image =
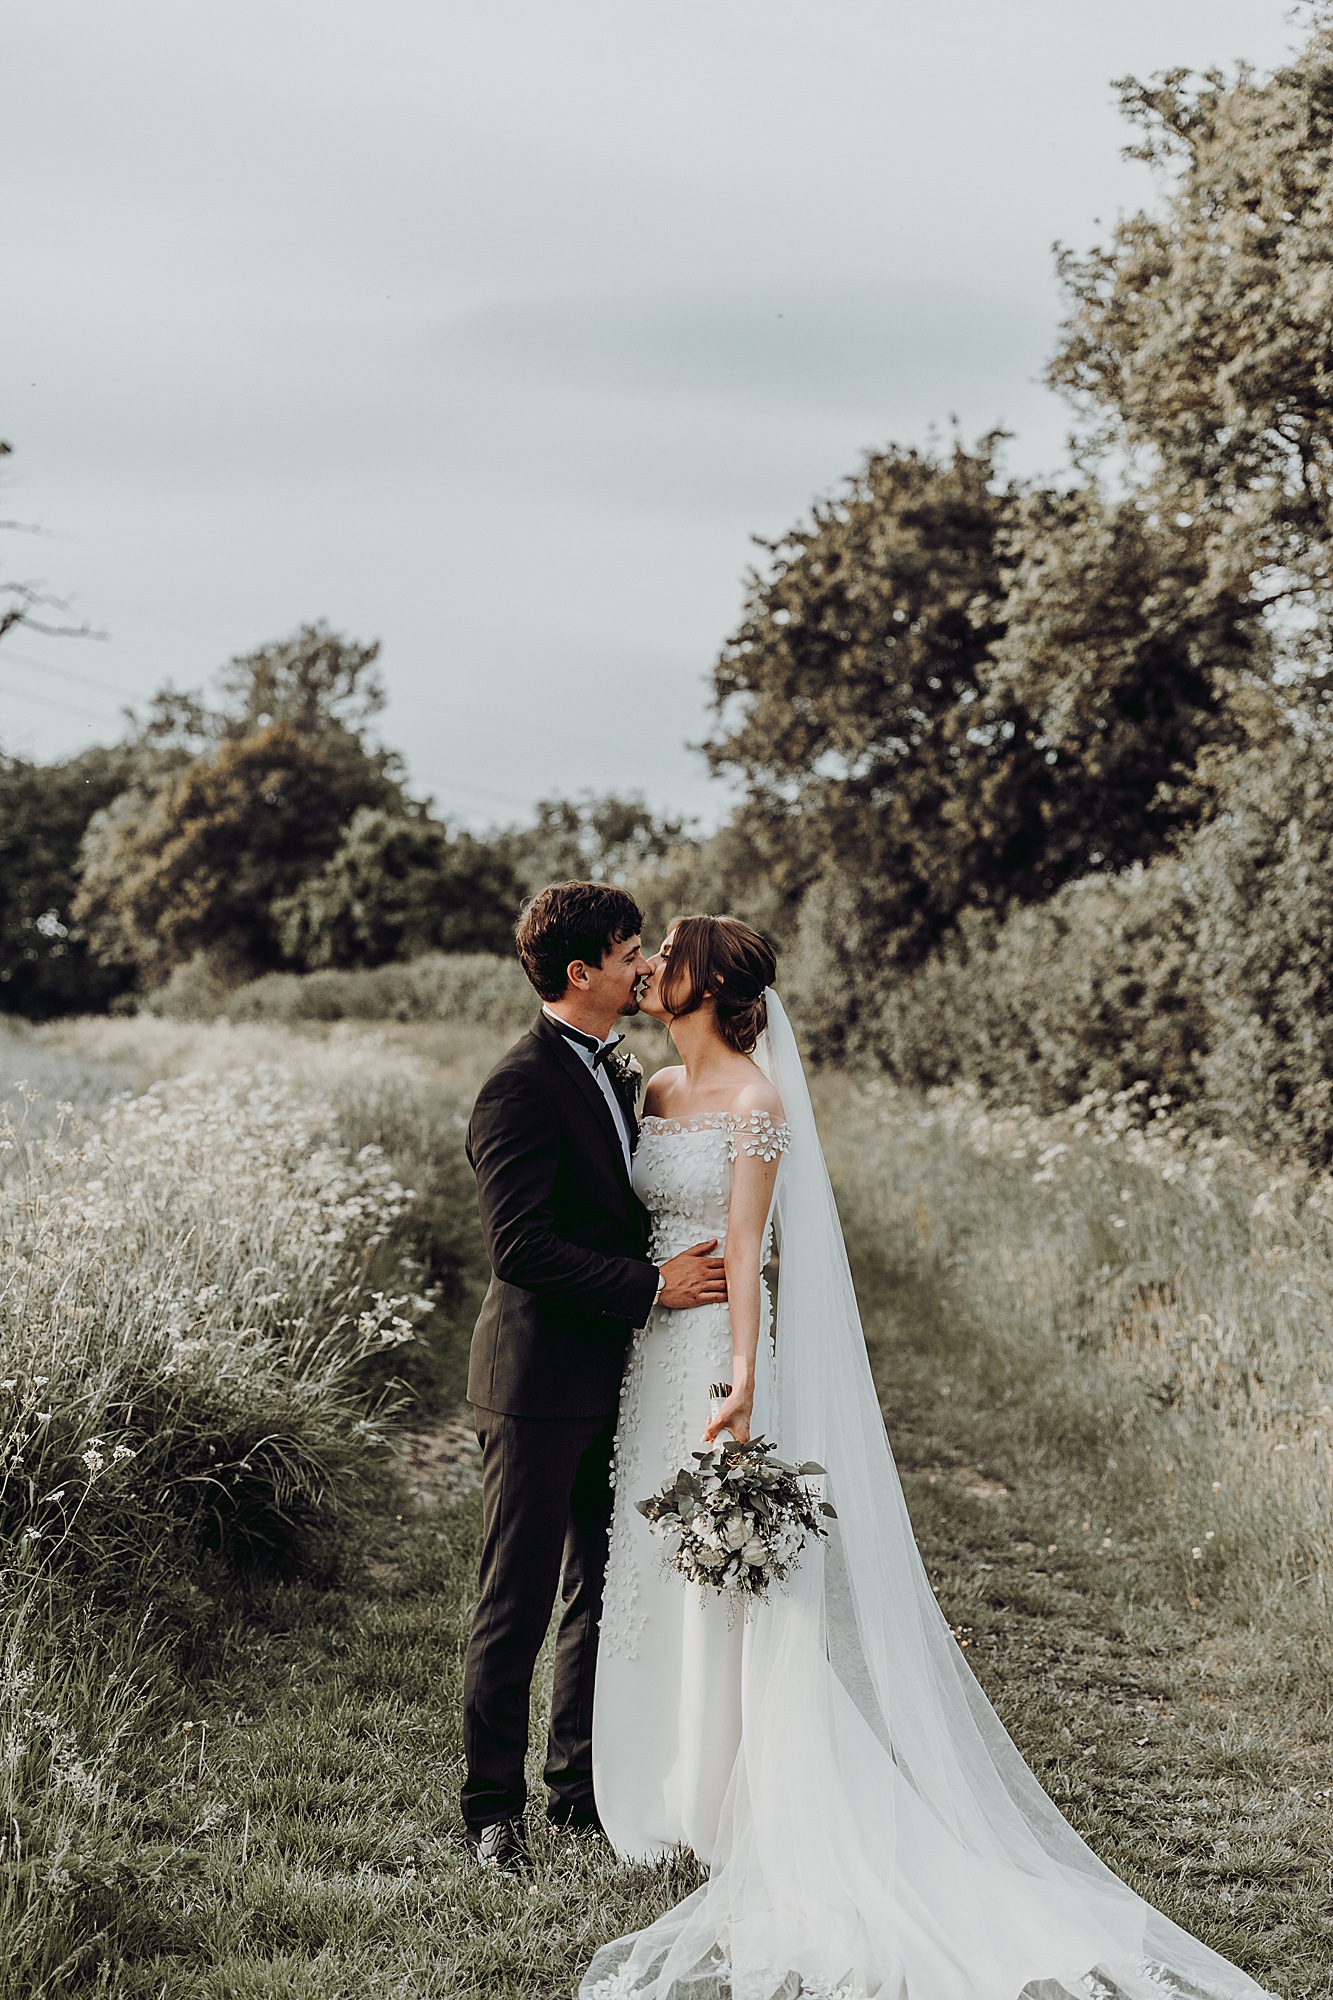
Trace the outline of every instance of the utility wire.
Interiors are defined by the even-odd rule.
[[[0,655],[0,663],[13,664],[43,673],[48,674],[104,692],[110,692],[125,695],[135,700],[141,700],[145,698],[140,690],[131,690],[119,684],[107,682],[99,678],[80,674],[73,670],[28,657],[7,648]]]
[[[457,781],[440,779],[437,786],[441,792],[457,791],[526,808],[530,808],[533,803],[532,799],[523,799],[515,795],[488,787],[480,787]]]
[[[103,713],[95,713],[84,708],[27,691],[0,686],[0,696],[30,702],[105,725],[114,719]]]
[[[0,685],[0,696],[36,703],[69,715],[105,724],[113,718],[73,704],[57,700],[22,689],[14,689]],[[522,807],[530,807],[532,801],[493,788],[476,786],[453,780],[439,780],[440,790],[447,792],[457,791]]]
[[[24,689],[11,688],[0,685],[0,696],[34,703],[65,714],[103,724],[109,723],[116,718]],[[491,787],[479,786],[462,781],[441,778],[436,783],[443,794],[456,792],[530,810],[534,800]],[[54,674],[93,688],[126,693],[130,690],[114,689],[109,684],[40,662],[25,659],[11,651],[0,656],[4,663],[11,663]]]

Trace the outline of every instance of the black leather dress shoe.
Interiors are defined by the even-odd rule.
[[[525,1841],[523,1824],[520,1819],[497,1821],[476,1833],[468,1832],[468,1844],[478,1864],[488,1869],[519,1877],[529,1872],[531,1864]]]
[[[555,1831],[576,1834],[590,1833],[606,1838],[595,1805],[589,1804],[583,1805],[552,1801],[548,1808],[548,1822]]]

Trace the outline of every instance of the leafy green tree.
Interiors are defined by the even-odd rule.
[[[989,439],[940,457],[905,449],[875,454],[845,492],[773,549],[768,573],[751,577],[745,620],[721,659],[714,682],[721,727],[710,749],[715,768],[740,770],[748,789],[741,819],[773,858],[762,878],[780,884],[777,930],[788,951],[788,978],[818,1053],[834,1057],[887,967],[919,964],[969,909],[997,912],[1042,899],[1088,871],[1113,871],[1161,852],[1207,805],[1197,768],[1202,749],[1233,736],[1232,693],[1267,672],[1267,644],[1252,607],[1210,587],[1200,561],[1130,499],[1107,499],[1092,482],[1063,491],[1001,483]]]
[[[367,728],[384,703],[375,645],[350,640],[317,622],[231,661],[219,676],[221,700],[168,688],[156,695],[130,737],[125,788],[90,823],[83,843],[74,918],[97,960],[151,982],[199,952],[216,977],[236,979],[285,964],[281,921],[273,909],[330,859],[354,813],[364,805],[410,818],[421,810],[402,791],[400,759],[367,739]]]
[[[102,963],[133,965],[152,979],[201,951],[228,975],[239,978],[279,967],[286,961],[274,904],[290,895],[331,857],[358,806],[399,808],[398,788],[349,731],[336,729],[306,736],[289,721],[278,721],[223,743],[214,755],[193,762],[149,795],[127,791],[94,819],[85,838],[74,918]]]
[[[792,902],[828,867],[865,884],[874,930],[908,955],[925,950],[966,894],[975,835],[959,795],[958,767],[980,761],[967,727],[977,718],[990,645],[1002,632],[1004,539],[1020,501],[1016,490],[997,481],[993,437],[971,452],[959,445],[942,457],[908,448],[873,453],[842,492],[768,548],[768,569],[750,573],[743,622],[722,653],[713,682],[719,726],[707,750],[714,770],[739,772],[747,788],[745,815],[780,864]],[[1017,732],[1002,713],[984,722],[997,741],[1012,742]]]
[[[1329,615],[1333,605],[1333,209],[1333,7],[1316,6],[1309,40],[1293,61],[1271,74],[1169,71],[1145,83],[1131,78],[1119,84],[1124,110],[1139,132],[1133,152],[1156,168],[1162,197],[1156,209],[1128,216],[1103,248],[1060,257],[1070,311],[1049,377],[1082,411],[1084,453],[1128,472],[1147,510],[1190,545],[1198,590],[1276,609],[1279,635],[1321,692],[1330,670]]]
[[[423,817],[408,818],[380,809],[362,807],[354,814],[334,855],[290,896],[275,903],[273,910],[283,950],[290,963],[306,968],[371,966],[416,957],[427,951],[509,951],[521,894],[516,877],[495,845]]]
[[[1160,853],[1209,806],[1198,763],[1206,749],[1240,739],[1236,705],[1243,689],[1265,682],[1271,671],[1270,641],[1248,598],[1219,588],[1202,552],[1131,499],[1109,500],[1091,483],[1063,492],[1040,489],[1024,496],[1009,532],[1002,631],[991,645],[979,715],[969,723],[969,739],[984,752],[980,764],[961,763],[960,774],[976,785],[980,825],[989,829],[987,847],[1002,863],[997,878],[966,899],[975,906],[1034,900],[1086,872],[1118,870]],[[1012,718],[1025,739],[1016,759],[1002,731],[988,727],[989,717]]]
[[[1263,1150],[1295,1151],[1323,1169],[1333,1161],[1333,787],[1329,782],[1333,732],[1285,728],[1261,734],[1228,763],[1222,812],[1193,839],[1184,858],[1195,907],[1196,956],[1211,1021],[1203,1074],[1215,1123]]]

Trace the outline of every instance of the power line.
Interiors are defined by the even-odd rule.
[[[113,719],[103,714],[99,714],[76,705],[60,701],[25,690],[17,690],[0,685],[0,695],[41,705],[83,719],[104,723]],[[440,789],[446,791],[457,791],[521,807],[529,807],[532,801],[494,788],[476,786],[454,780],[440,780]]]
[[[0,686],[0,695],[40,705],[101,724],[108,724],[113,719],[103,713],[95,713],[84,708],[23,690],[17,690]]]
[[[439,789],[444,792],[457,791],[522,807],[531,807],[532,801],[494,788],[472,785],[454,780],[440,779],[438,783]]]
[[[11,663],[77,683],[100,691],[121,694],[136,700],[144,699],[141,691],[128,689],[119,684],[110,683],[43,661],[36,660],[7,649],[0,655],[0,659],[5,665]]]
[[[0,695],[43,706],[55,711],[102,724],[108,724],[117,718],[24,689],[14,689],[0,685]],[[534,801],[529,797],[521,797],[493,787],[480,786],[457,780],[440,778],[436,782],[441,793],[457,792],[530,810]],[[0,657],[5,662],[59,675],[63,678],[100,690],[129,693],[130,691],[58,668],[7,651]]]

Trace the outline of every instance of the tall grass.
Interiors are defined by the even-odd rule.
[[[183,1660],[215,1665],[229,1625],[228,1595],[239,1579],[332,1578],[360,1533],[367,1498],[384,1485],[388,1418],[403,1399],[399,1364],[448,1289],[431,1278],[432,1231],[449,1232],[448,1190],[428,1181],[429,1215],[384,1148],[386,1126],[402,1144],[407,1105],[438,1118],[437,1152],[458,1153],[459,1103],[417,1057],[370,1042],[120,1021],[3,1038],[0,1056],[0,1518],[6,1556],[0,1564],[0,1838],[0,1992],[73,1991],[121,1892],[189,1873],[189,1828],[154,1843],[153,1741],[167,1740],[160,1785],[202,1748],[180,1719]],[[23,1072],[83,1098],[37,1094]]]
[[[98,1580],[131,1579],[158,1555],[209,1552],[233,1561],[258,1553],[303,1562],[324,1525],[353,1502],[369,1447],[380,1438],[359,1374],[366,1357],[410,1337],[427,1300],[366,1287],[367,1263],[392,1234],[410,1200],[376,1146],[352,1154],[331,1142],[328,1113],[275,1064],[222,1077],[189,1076],[116,1101],[93,1123],[65,1114],[54,1132],[31,1143],[11,1120],[0,1131],[8,1167],[0,1187],[0,1531],[31,1566],[79,1558]]]
[[[457,1683],[475,1562],[469,1503],[440,1515],[379,1500],[375,1565],[345,1591],[320,1589],[373,1486],[395,1377],[444,1406],[461,1395],[460,1361],[484,1266],[461,1139],[469,1098],[507,1035],[467,1024],[197,1024],[144,1018],[56,1025],[0,1044],[15,1126],[0,1182],[5,1234],[1,1377],[19,1454],[4,1490],[9,1554],[0,1583],[0,1994],[289,1992],[563,1993],[603,1924],[639,1922],[671,1885],[556,1856],[535,1900],[475,1883],[447,1836],[458,1776]],[[1185,1921],[1196,1921],[1199,1828],[1221,1841],[1242,1812],[1262,1826],[1271,1890],[1237,1886],[1236,1935],[1282,1916],[1297,1835],[1328,1784],[1313,1746],[1328,1700],[1333,1187],[1173,1124],[1167,1105],[1101,1091],[1064,1113],[994,1112],[966,1089],[921,1094],[826,1072],[814,1084],[885,1408],[925,1545],[957,1544],[941,1589],[1027,1755],[1105,1851]],[[1123,1618],[1132,1700],[1094,1635],[1071,1629],[1060,1687],[1030,1665],[1076,1611],[1083,1621]],[[251,1624],[232,1612],[227,1577],[287,1562],[294,1580],[251,1585]],[[1145,1655],[1180,1713],[1143,1719]],[[1318,1950],[1313,1915],[1303,1944],[1264,1946],[1275,1969]],[[1101,1749],[1086,1763],[1078,1715],[1095,1707]],[[12,1083],[42,1063],[43,1097],[30,1105]],[[1231,1878],[1218,1873],[1210,1922],[1225,1924]],[[1268,1738],[1273,1771],[1243,1778]]]
[[[1325,1659],[1333,1563],[1333,1180],[1295,1167],[1278,1172],[1234,1143],[1176,1129],[1162,1104],[1134,1091],[1094,1093],[1066,1112],[1044,1118],[1025,1108],[997,1114],[971,1090],[938,1090],[923,1098],[885,1083],[824,1080],[825,1119],[844,1212],[876,1291],[927,1310],[943,1394],[952,1368],[982,1369],[1001,1430],[1079,1515],[1093,1490],[1106,1549],[1145,1566],[1140,1582],[1174,1606],[1265,1634],[1271,1649],[1286,1652],[1315,1699],[1330,1681]]]

